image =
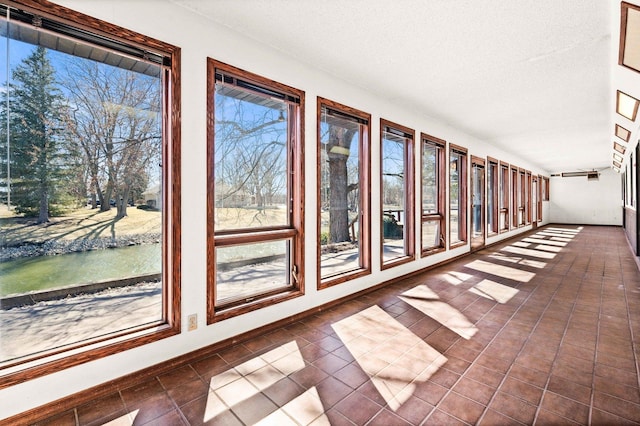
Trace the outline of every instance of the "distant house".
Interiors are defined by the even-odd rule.
[[[143,199],[144,199],[144,203],[150,207],[156,208],[160,208],[162,204],[162,200],[161,185],[158,184],[150,187],[142,193]]]

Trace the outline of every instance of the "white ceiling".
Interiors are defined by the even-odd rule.
[[[612,55],[611,0],[323,0],[171,0],[210,19],[383,98],[421,112],[463,130],[504,150],[528,158],[531,163],[548,172],[601,169],[611,166],[613,91],[610,77],[614,59]]]

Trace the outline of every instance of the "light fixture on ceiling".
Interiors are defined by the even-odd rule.
[[[616,153],[613,153],[613,157],[617,162],[622,163],[623,159],[624,158],[620,155]]]
[[[616,112],[626,118],[632,121],[635,121],[640,101],[637,99],[625,93],[618,90],[617,92],[616,105]]]
[[[622,145],[616,142],[614,142],[613,145],[614,150],[622,154],[623,155],[625,154],[626,148]]]
[[[618,161],[613,161],[614,168],[615,167],[619,169],[622,167],[621,163],[617,162]]]
[[[626,142],[628,142],[630,138],[631,134],[631,132],[618,124],[616,124],[615,127],[615,135]]]
[[[278,122],[284,122],[285,120],[283,113],[283,111],[284,110],[280,109],[278,118],[277,119]]]

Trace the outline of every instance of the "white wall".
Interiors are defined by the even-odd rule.
[[[468,245],[380,272],[379,235],[372,234],[372,275],[317,292],[315,255],[316,199],[312,196],[306,196],[306,293],[303,297],[206,326],[206,151],[206,57],[210,57],[302,90],[306,92],[305,172],[307,190],[315,188],[316,146],[316,97],[321,96],[372,114],[372,230],[381,218],[376,208],[379,204],[379,119],[384,118],[416,130],[416,135],[425,132],[469,149],[469,155],[488,156],[531,170],[533,174],[546,174],[523,159],[503,152],[484,142],[455,129],[344,82],[339,78],[322,73],[269,48],[165,1],[57,0],[62,5],[178,46],[182,48],[182,280],[182,315],[185,328],[187,315],[197,313],[199,320],[198,329],[166,339],[0,390],[0,419],[10,416],[186,353],[306,310],[468,251]],[[488,242],[493,242],[516,234],[512,232],[491,238]],[[552,182],[552,194],[559,196],[561,192]],[[548,209],[545,205],[544,224],[549,221]],[[416,170],[421,170],[418,166],[419,155],[416,155]],[[602,192],[620,193],[610,188]],[[608,219],[604,212],[597,217]],[[149,8],[152,2],[153,8],[151,17]],[[416,193],[420,193],[416,179]]]
[[[582,224],[611,225],[622,226],[622,214],[621,175],[610,169],[606,169],[600,173],[599,181],[588,181],[586,177],[551,177],[550,182],[550,222],[555,223]]]

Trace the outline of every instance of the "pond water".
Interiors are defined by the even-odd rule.
[[[162,266],[161,257],[161,244],[149,244],[74,253],[52,256],[42,256],[18,259],[0,263],[0,297],[4,296],[67,286],[114,280],[144,275],[161,273]]]

